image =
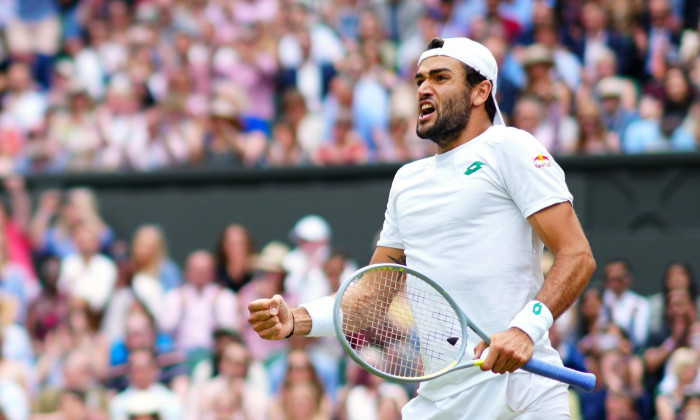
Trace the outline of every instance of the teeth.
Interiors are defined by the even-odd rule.
[[[428,104],[424,104],[421,108],[421,110],[425,110],[434,108],[432,106]]]

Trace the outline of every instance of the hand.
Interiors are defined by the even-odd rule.
[[[272,340],[282,340],[293,331],[293,319],[291,310],[280,295],[275,295],[270,299],[261,299],[251,302],[248,306],[250,313],[248,321],[261,338]]]
[[[514,327],[504,331],[491,335],[491,346],[482,341],[474,348],[475,359],[479,359],[486,348],[490,347],[489,353],[481,367],[482,371],[490,371],[501,374],[515,371],[530,360],[534,352],[534,345],[531,339],[526,333],[519,329]]]

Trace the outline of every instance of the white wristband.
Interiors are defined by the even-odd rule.
[[[549,330],[553,323],[553,317],[546,305],[539,301],[534,300],[527,303],[523,309],[515,316],[508,326],[508,328],[515,327],[526,333],[532,340],[535,345]]]
[[[335,299],[331,296],[327,296],[322,298],[299,305],[307,310],[312,322],[310,332],[305,336],[310,337],[335,336],[335,332],[333,318],[333,311]]]

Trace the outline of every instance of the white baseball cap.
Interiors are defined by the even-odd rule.
[[[442,47],[438,48],[434,48],[423,52],[418,61],[418,65],[427,58],[437,56],[447,56],[455,59],[469,66],[491,82],[493,87],[491,92],[496,108],[496,112],[493,123],[496,125],[505,125],[503,118],[495,98],[497,87],[497,82],[498,66],[495,58],[488,48],[483,45],[468,38],[461,37],[459,38],[446,38]]]
[[[312,214],[303,217],[297,222],[292,230],[291,235],[294,241],[302,240],[314,242],[326,241],[330,240],[331,234],[331,230],[327,221],[320,216]]]

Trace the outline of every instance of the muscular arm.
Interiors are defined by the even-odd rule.
[[[554,263],[544,282],[543,286],[536,298],[547,306],[556,320],[566,309],[572,305],[586,286],[596,266],[590,247],[572,206],[569,202],[563,202],[546,208],[530,216],[528,220],[539,237],[555,257]]]
[[[561,315],[577,298],[586,286],[595,268],[595,263],[589,245],[571,204],[567,201],[543,209],[527,218],[535,232],[555,257],[554,263],[536,299],[547,306],[555,319]],[[512,372],[530,360],[534,351],[534,344],[529,336],[520,329],[513,327],[505,331],[491,335],[490,351],[481,368],[498,373]],[[483,340],[475,349],[477,359],[488,346]]]
[[[263,338],[277,340],[283,339],[293,331],[294,335],[306,335],[310,333],[312,325],[311,317],[305,308],[301,307],[289,308],[280,295],[276,295],[270,299],[261,299],[254,301],[249,304],[250,315],[248,320],[258,334]],[[405,255],[402,249],[383,247],[377,247],[370,261],[371,264],[396,262],[405,264]]]

